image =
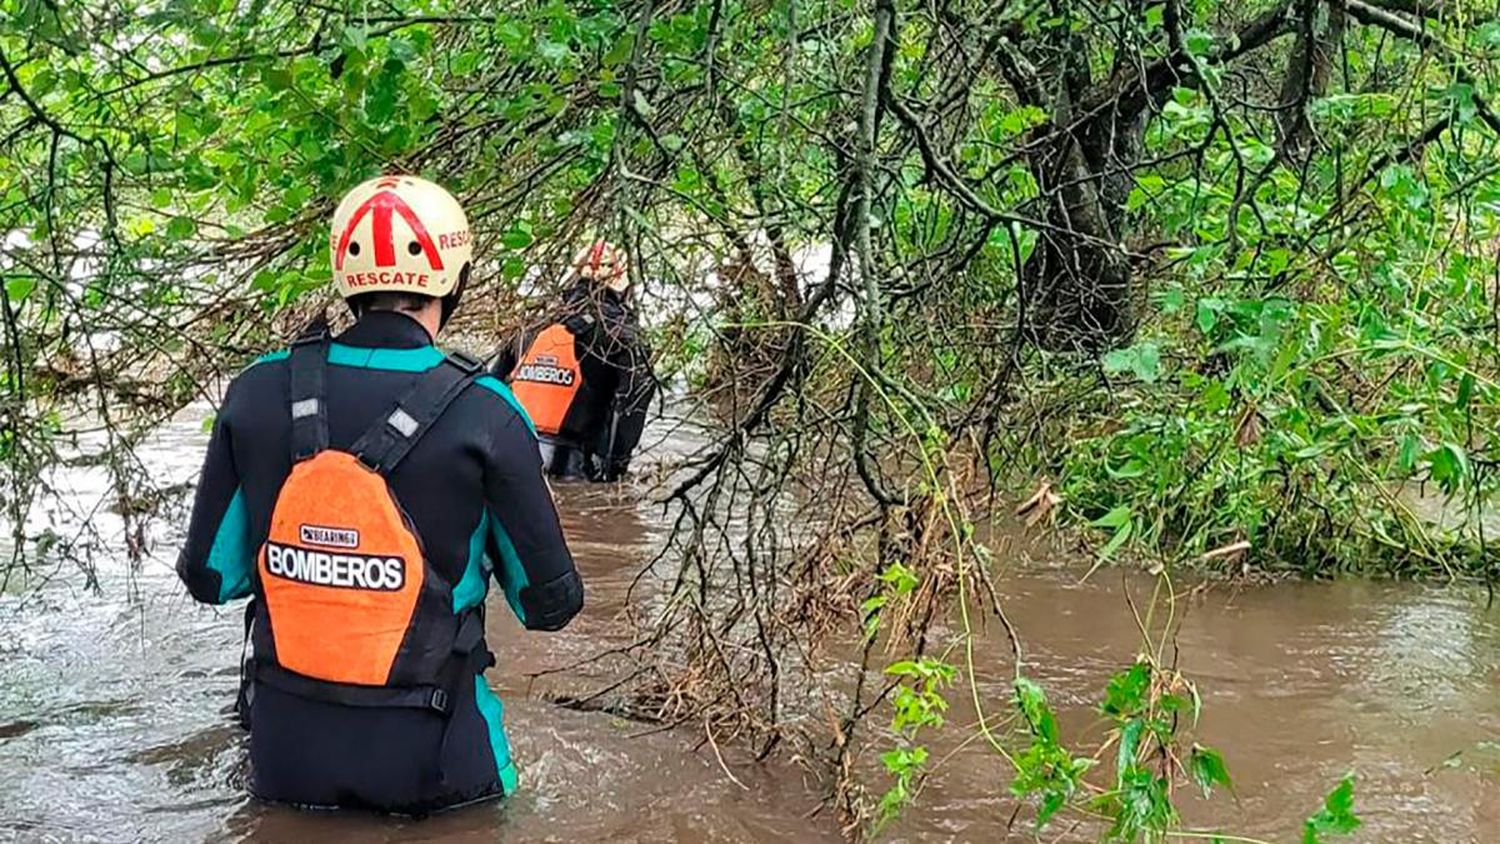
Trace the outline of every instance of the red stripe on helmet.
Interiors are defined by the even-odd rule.
[[[366,215],[373,213],[372,224],[372,234],[375,262],[376,267],[395,267],[396,255],[392,222],[392,212],[399,213],[412,231],[428,260],[431,270],[442,271],[444,267],[438,248],[418,216],[402,198],[392,190],[380,190],[359,206],[349,220],[340,238],[335,258],[335,269],[342,270],[349,243],[356,228]]]
[[[588,261],[590,266],[595,278],[602,267],[602,261],[607,244],[604,240],[599,240],[591,247]]]

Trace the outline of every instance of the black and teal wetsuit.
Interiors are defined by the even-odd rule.
[[[526,329],[503,343],[492,360],[491,372],[498,377],[509,380],[526,350],[547,326],[562,324],[574,335],[576,355],[581,367],[582,382],[556,434],[542,436],[552,456],[546,470],[560,478],[585,478],[596,481],[617,481],[624,477],[643,434],[649,407],[657,389],[649,351],[637,315],[624,295],[581,279],[565,295],[561,307],[543,324]]]
[[[537,440],[524,413],[503,382],[483,375],[459,396],[387,480],[421,540],[428,564],[450,584],[455,615],[483,607],[493,575],[522,624],[533,630],[559,630],[582,608],[583,590],[542,474]],[[250,698],[252,792],[265,799],[307,806],[365,808],[418,814],[514,791],[517,777],[502,724],[502,706],[479,672],[447,720],[418,709],[358,708],[300,696],[257,682]],[[221,604],[257,594],[255,554],[266,539],[276,498],[291,469],[288,353],[265,356],[232,381],[216,419],[178,572],[198,601]],[[423,327],[406,315],[372,311],[329,346],[325,389],[330,447],[345,449],[422,374],[444,360]],[[255,659],[275,659],[263,601],[256,600],[252,638]],[[437,778],[421,760],[437,759]]]

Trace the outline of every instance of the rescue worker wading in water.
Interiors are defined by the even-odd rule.
[[[432,339],[456,308],[471,270],[471,235],[464,211],[446,190],[418,178],[394,176],[368,181],[349,194],[335,212],[330,242],[335,281],[357,321],[335,339],[323,328],[311,329],[288,350],[267,355],[233,380],[218,412],[178,572],[195,599],[212,604],[253,596],[247,619],[252,652],[240,708],[250,727],[251,789],[260,799],[317,808],[354,807],[417,815],[511,793],[518,783],[502,724],[502,707],[482,674],[494,661],[484,640],[484,605],[492,575],[528,630],[559,630],[582,608],[584,594],[542,473],[535,435],[509,389],[469,357],[437,351]]]
[[[607,242],[597,241],[577,255],[572,270],[575,280],[558,308],[541,328],[525,331],[502,347],[491,369],[494,374],[507,380],[537,426],[545,468],[553,477],[609,481],[622,479],[641,437],[655,382],[634,311],[628,302],[629,280],[627,254]]]

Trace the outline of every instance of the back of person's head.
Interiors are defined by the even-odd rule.
[[[624,250],[603,239],[594,242],[578,253],[573,262],[573,270],[578,278],[590,282],[599,287],[623,295],[628,291],[631,281],[629,274],[629,256]]]

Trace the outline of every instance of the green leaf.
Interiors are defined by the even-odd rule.
[[[1414,171],[1408,165],[1398,165],[1384,170],[1381,179],[1381,185],[1391,198],[1404,202],[1409,209],[1414,210],[1423,208],[1427,205],[1429,196],[1427,188],[1417,177]]]
[[[1121,730],[1117,756],[1117,778],[1122,778],[1127,770],[1134,764],[1140,745],[1140,740],[1145,727],[1145,722],[1140,719],[1129,719]],[[1117,781],[1119,785],[1123,786],[1123,781]]]
[[[1045,794],[1038,808],[1036,825],[1038,829],[1043,827],[1064,807],[1067,797],[1066,791],[1055,791]]]
[[[1193,56],[1200,57],[1207,56],[1213,48],[1215,39],[1212,33],[1198,29],[1193,29],[1184,33],[1183,46],[1187,53]]]
[[[1147,474],[1147,465],[1138,458],[1131,458],[1117,469],[1111,466],[1106,465],[1106,471],[1111,478],[1118,480],[1124,480],[1141,477]]]
[[[1202,791],[1203,796],[1207,798],[1214,787],[1219,786],[1232,789],[1232,784],[1221,754],[1215,750],[1195,743],[1192,748],[1189,763],[1189,770],[1192,778]]]
[[[1057,743],[1058,733],[1055,716],[1047,702],[1045,694],[1041,687],[1027,677],[1018,677],[1015,682],[1016,701],[1034,734],[1052,743]]]
[[[520,23],[514,20],[505,20],[497,25],[495,32],[496,37],[500,40],[506,52],[511,54],[512,59],[523,58],[532,52],[533,43],[529,33]]]
[[[867,639],[874,639],[879,630],[880,622],[880,611],[888,601],[888,597],[884,595],[876,595],[868,599],[861,604],[861,612],[865,619],[864,633]]]
[[[368,35],[365,27],[358,25],[345,25],[341,34],[341,43],[358,52],[364,52],[368,44]]]
[[[1414,434],[1407,434],[1404,438],[1398,456],[1398,464],[1403,472],[1409,473],[1414,470],[1424,445],[1420,437]]]
[[[1100,709],[1105,714],[1120,717],[1135,715],[1143,710],[1149,689],[1152,673],[1150,665],[1143,661],[1138,661],[1129,668],[1114,675],[1107,686],[1105,700]]]
[[[1469,463],[1465,450],[1457,444],[1445,443],[1429,454],[1430,475],[1433,481],[1439,484],[1446,494],[1452,495],[1464,486],[1470,473]]]
[[[909,749],[897,749],[883,753],[881,757],[883,763],[887,770],[896,774],[902,774],[921,767],[928,760],[928,752],[925,747],[920,746]]]
[[[1354,93],[1334,94],[1320,99],[1311,104],[1310,110],[1314,117],[1334,121],[1352,121],[1384,118],[1393,114],[1397,105],[1397,99],[1388,92]]]
[[[1463,123],[1471,122],[1476,115],[1478,111],[1475,101],[1475,92],[1473,86],[1467,83],[1454,81],[1444,93],[1446,99],[1450,99],[1453,109],[1457,112],[1458,122]]]
[[[570,50],[567,44],[544,39],[539,39],[536,45],[538,54],[546,61],[556,64],[560,64],[570,56]]]
[[[1112,557],[1129,539],[1133,532],[1133,522],[1127,522],[1116,530],[1109,540],[1099,551],[1100,560],[1106,560]]]
[[[605,67],[617,67],[626,63],[632,55],[634,46],[634,34],[632,30],[627,29],[622,31],[609,50],[600,60]]]
[[[1480,42],[1486,45],[1491,46],[1500,47],[1500,21],[1491,21],[1481,26],[1476,33]]]
[[[1353,801],[1354,779],[1351,773],[1343,778],[1338,786],[1326,796],[1323,809],[1307,819],[1304,828],[1303,844],[1322,844],[1324,835],[1347,835],[1359,828],[1362,823],[1353,810]]]
[[[262,80],[269,91],[280,91],[291,87],[293,80],[293,75],[287,64],[273,64],[265,68],[262,72]]]
[[[26,89],[28,94],[35,99],[41,99],[54,90],[57,82],[57,77],[51,68],[44,66],[33,75]]]
[[[1000,120],[1000,129],[1007,135],[1014,136],[1045,123],[1047,119],[1047,113],[1039,107],[1029,105],[1018,107],[1007,112]]]
[[[1109,541],[1099,550],[1099,558],[1106,561],[1123,546],[1133,533],[1134,526],[1133,511],[1126,504],[1116,507],[1090,524],[1096,527],[1111,527],[1115,529]]]
[[[1129,371],[1139,379],[1148,384],[1153,383],[1158,379],[1160,370],[1160,346],[1154,342],[1147,341],[1122,349],[1113,350],[1103,358],[1103,367],[1107,373],[1116,374]]]
[[[16,276],[7,279],[5,283],[7,295],[13,305],[25,301],[36,287],[37,282],[35,278],[26,276]]]
[[[1461,379],[1454,405],[1456,410],[1463,412],[1467,412],[1473,394],[1475,383],[1475,379],[1472,372],[1465,372]]]
[[[914,590],[919,582],[915,574],[898,560],[890,563],[888,567],[877,578],[891,587],[897,596],[908,594]]]
[[[1182,289],[1178,288],[1166,290],[1160,297],[1160,305],[1161,309],[1164,314],[1173,314],[1181,310],[1186,301],[1186,296]]]
[[[1114,508],[1103,516],[1091,522],[1092,527],[1120,527],[1131,522],[1132,518],[1132,511],[1130,507],[1123,505]]]
[[[483,58],[482,54],[475,50],[466,50],[458,53],[450,58],[452,71],[455,76],[461,77],[470,75],[478,69]]]
[[[1282,343],[1281,347],[1267,374],[1268,380],[1278,382],[1285,376],[1300,353],[1302,346],[1298,340],[1293,339]]]
[[[167,226],[166,231],[167,236],[175,241],[180,241],[190,239],[196,234],[197,228],[196,222],[190,218],[183,216],[176,216],[171,219]]]
[[[512,228],[503,234],[501,238],[502,245],[509,249],[518,250],[526,248],[532,244],[533,239],[530,233],[520,228]]]
[[[1195,322],[1200,331],[1205,335],[1209,335],[1217,324],[1219,311],[1223,305],[1222,301],[1210,298],[1202,298],[1197,301],[1196,306]]]

